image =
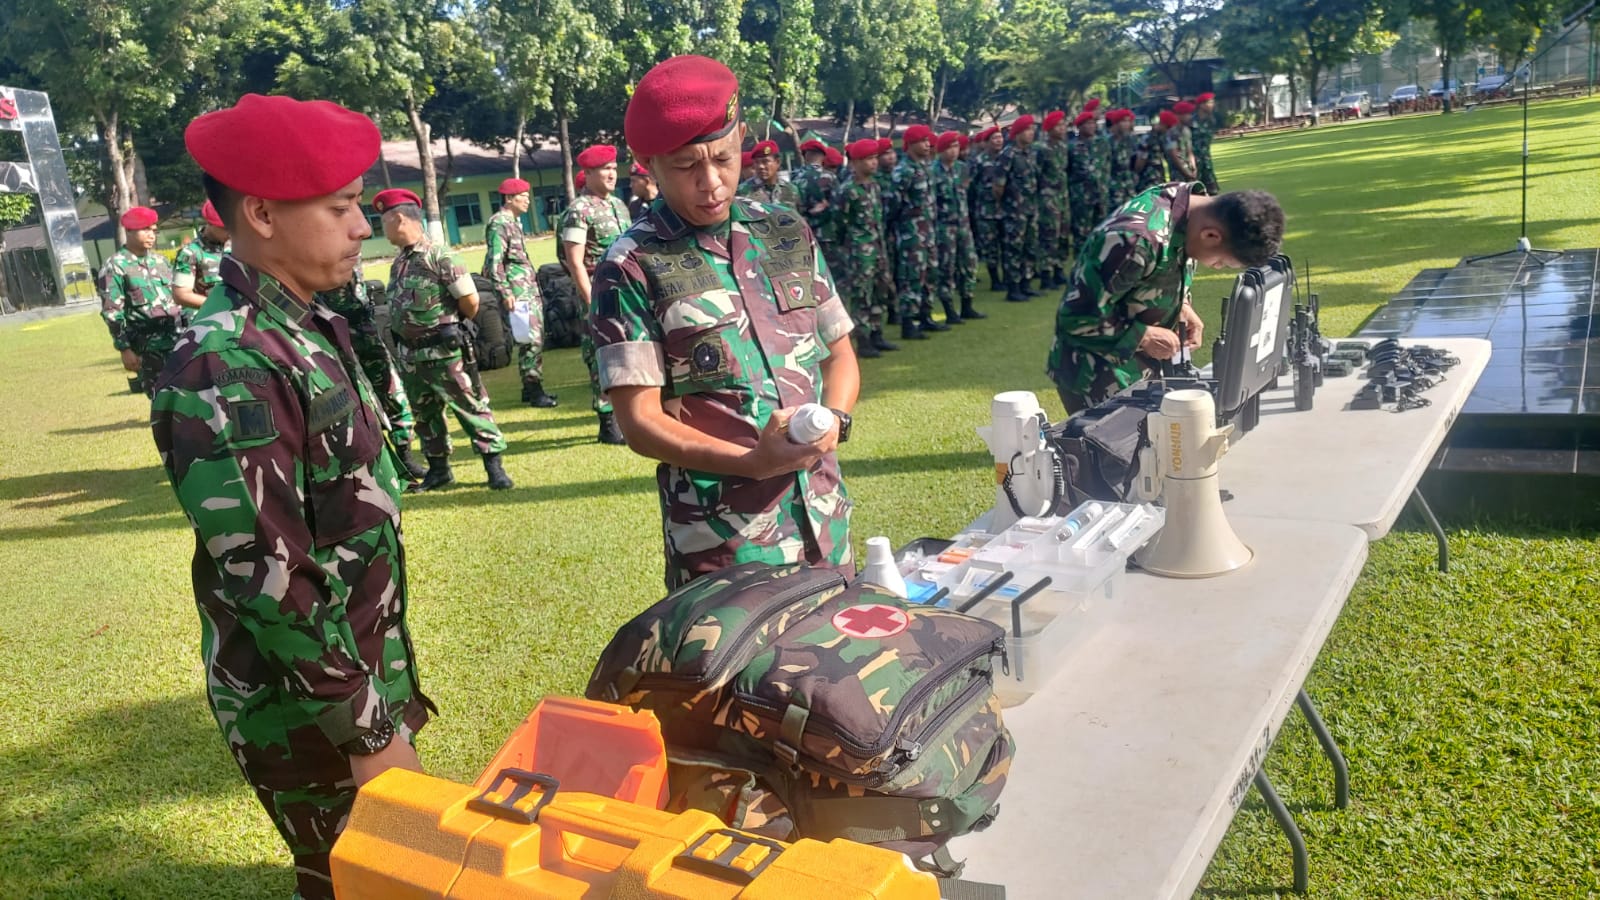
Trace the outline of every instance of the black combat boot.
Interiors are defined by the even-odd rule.
[[[929,337],[924,334],[915,320],[908,319],[901,322],[901,332],[902,340],[925,340]]]
[[[1023,291],[1021,282],[1014,282],[1009,285],[1005,300],[1008,302],[1026,302],[1030,297]]]
[[[901,348],[887,339],[882,329],[874,329],[871,336],[871,344],[878,350],[884,352],[896,351]]]
[[[424,477],[428,470],[416,458],[411,452],[409,443],[395,443],[395,449],[397,458],[401,463],[409,481],[416,481]]]
[[[981,312],[976,310],[973,305],[973,298],[969,296],[963,298],[960,313],[962,320],[978,320],[987,318],[987,314]]]
[[[514,483],[505,471],[499,453],[492,453],[483,455],[483,462],[487,477],[487,485],[492,490],[504,490],[514,488]]]
[[[1060,267],[1055,268],[1054,287],[1065,287],[1068,283],[1064,269]]]
[[[549,394],[544,390],[541,379],[530,379],[523,382],[522,400],[529,405],[538,408],[551,408],[559,405],[557,396]]]
[[[857,339],[855,352],[857,357],[869,359],[881,357],[882,353],[876,346],[874,346],[869,335],[863,335]]]
[[[919,323],[920,328],[924,333],[949,331],[951,326],[943,322],[938,321],[932,318],[931,310],[922,314]]]
[[[613,413],[607,412],[598,413],[599,420],[598,442],[610,445],[625,445],[626,441],[620,427],[616,424]]]
[[[444,487],[454,483],[454,478],[448,457],[428,457],[429,468],[420,481],[407,488],[408,493],[420,493]]]
[[[958,325],[965,324],[962,315],[958,313],[955,304],[947,298],[941,301],[945,312],[947,325]]]
[[[1030,299],[1040,295],[1040,291],[1033,288],[1032,283],[1032,279],[1028,278],[1023,280],[1020,284],[1020,291],[1026,298]]]
[[[988,263],[987,268],[991,281],[991,291],[996,292],[1007,286],[1002,282],[996,265]]]

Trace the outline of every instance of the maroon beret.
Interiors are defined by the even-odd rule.
[[[902,148],[909,148],[912,144],[932,140],[934,136],[932,129],[925,125],[917,124],[908,127],[902,136]]]
[[[1034,126],[1035,120],[1032,115],[1023,115],[1011,123],[1009,127],[1009,133],[1011,137],[1015,137],[1024,131]]]
[[[579,167],[585,169],[596,169],[616,162],[617,156],[617,149],[614,145],[602,144],[588,147],[578,155],[576,162]]]
[[[508,178],[503,180],[498,189],[498,192],[505,196],[512,196],[530,191],[531,185],[525,180],[518,178]]]
[[[877,143],[878,151],[880,155],[884,153],[893,151],[893,141],[889,138],[878,138]]]
[[[635,176],[648,177],[652,177],[650,171],[636,161],[631,166],[630,175]]]
[[[980,143],[985,142],[1000,130],[996,127],[989,127],[979,132],[974,136],[974,140]]]
[[[1080,127],[1085,124],[1095,121],[1095,114],[1091,111],[1086,111],[1080,112],[1074,119],[1072,124],[1076,127]]]
[[[1101,103],[1100,98],[1091,98],[1085,105],[1083,111],[1092,113],[1098,109]]]
[[[119,220],[124,229],[136,231],[150,227],[156,224],[159,218],[156,210],[142,206],[135,206],[123,213]]]
[[[802,153],[809,152],[815,152],[826,153],[827,147],[821,141],[814,139],[810,139],[800,144],[799,149]]]
[[[1197,106],[1204,103],[1215,99],[1215,94],[1211,92],[1203,92],[1195,98],[1194,102]]]
[[[753,164],[754,156],[752,151],[746,151],[741,154],[741,166],[744,168],[748,168]]]
[[[1158,117],[1160,123],[1165,127],[1170,128],[1179,124],[1179,120],[1176,114],[1170,110],[1161,110]]]
[[[299,200],[331,194],[362,175],[378,158],[381,141],[380,131],[370,118],[328,101],[299,101],[289,97],[245,94],[234,107],[202,115],[188,124],[184,136],[187,149],[204,172],[240,193],[272,200]]]
[[[958,134],[958,141],[961,148],[966,149],[969,145],[969,137],[963,134]]]
[[[575,189],[582,190],[586,187],[587,176],[585,171],[581,170],[576,173],[574,180]]]
[[[1179,101],[1173,105],[1173,110],[1177,115],[1192,114],[1195,110],[1195,105],[1187,101]]]
[[[879,141],[871,138],[864,138],[851,143],[846,147],[846,153],[851,160],[863,159],[877,156],[879,152]]]
[[[940,134],[935,140],[934,144],[936,151],[941,152],[953,145],[958,145],[961,137],[958,133],[952,130]]]
[[[835,168],[844,164],[844,156],[840,151],[830,146],[823,148],[825,166]]]
[[[779,148],[775,141],[768,140],[757,143],[750,152],[753,160],[770,156],[775,157],[779,155]]]
[[[1060,110],[1054,110],[1045,115],[1042,126],[1045,131],[1049,131],[1064,120],[1066,116],[1065,112]]]
[[[400,188],[391,188],[380,192],[373,198],[372,203],[373,207],[378,213],[382,214],[399,206],[409,204],[421,207],[422,202],[418,195],[409,190]]]
[[[727,66],[704,56],[684,55],[670,58],[656,65],[639,80],[625,112],[624,131],[627,143],[636,158],[645,159],[674,151],[688,144],[714,140],[732,132],[741,120],[737,78]]]
[[[209,224],[216,227],[225,227],[224,223],[211,201],[208,200],[203,203],[201,210],[201,217]]]

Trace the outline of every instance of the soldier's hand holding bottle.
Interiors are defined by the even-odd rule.
[[[791,440],[788,434],[789,421],[796,410],[783,409],[773,412],[762,432],[757,444],[745,457],[744,471],[737,473],[754,479],[765,479],[805,469],[838,447],[839,425],[837,419],[824,437],[813,443],[799,443]]]

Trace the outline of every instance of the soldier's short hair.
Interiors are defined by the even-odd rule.
[[[1271,193],[1260,190],[1247,190],[1226,193],[1218,196],[1210,208],[1226,229],[1228,246],[1234,258],[1247,267],[1262,265],[1280,252],[1283,238],[1285,219],[1281,206]]]
[[[202,184],[206,195],[227,229],[233,230],[239,206],[243,198],[241,193],[225,185],[209,174],[202,172]]]
[[[410,203],[401,203],[391,208],[393,212],[403,218],[420,223],[424,220],[421,209],[418,205]]]

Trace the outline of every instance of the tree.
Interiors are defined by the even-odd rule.
[[[1191,63],[1214,34],[1213,16],[1222,5],[1221,0],[1112,0],[1109,9],[1126,23],[1128,36],[1135,48],[1148,59],[1151,66],[1164,75],[1175,88],[1182,82]]]
[[[772,120],[783,121],[795,113],[805,113],[807,100],[814,92],[822,42],[813,27],[815,12],[813,0],[746,0],[738,31],[746,48],[745,59],[754,71],[740,74],[757,76],[766,84],[764,94],[771,99],[770,114]]]
[[[1550,26],[1558,24],[1560,13],[1565,9],[1550,0],[1491,0],[1479,4],[1469,15],[1467,29],[1468,39],[1489,45],[1500,55],[1503,64],[1506,59],[1512,60],[1508,70],[1514,71],[1528,58]]]
[[[999,85],[1011,91],[1024,107],[1035,110],[1070,104],[1085,96],[1095,84],[1114,78],[1130,57],[1124,18],[1092,0],[1019,0],[1003,19],[991,58],[1002,64]]]
[[[1411,83],[1415,84],[1421,81],[1420,69],[1422,61],[1434,59],[1436,48],[1431,30],[1423,23],[1407,19],[1396,28],[1397,39],[1389,51],[1391,66],[1406,72]]]
[[[1294,115],[1298,107],[1298,78],[1294,75],[1300,51],[1296,38],[1296,24],[1284,14],[1282,6],[1269,3],[1261,7],[1232,4],[1224,7],[1218,14],[1218,51],[1236,71],[1255,71],[1265,75],[1288,74],[1290,83],[1290,115]],[[1262,110],[1262,122],[1271,120],[1270,98],[1262,96],[1269,108]]]
[[[1276,4],[1283,4],[1282,17],[1293,25],[1306,85],[1312,99],[1312,122],[1318,118],[1315,103],[1323,74],[1365,52],[1380,52],[1393,42],[1393,35],[1378,28],[1379,11],[1372,0],[1269,0],[1261,5],[1269,8]]]
[[[1439,51],[1445,89],[1442,113],[1450,114],[1454,102],[1448,87],[1453,80],[1453,63],[1466,48],[1468,40],[1467,26],[1470,9],[1465,0],[1393,0],[1385,12],[1390,27],[1411,17],[1429,22],[1434,26],[1435,43]]]
[[[934,73],[935,87],[929,110],[929,120],[936,120],[947,104],[947,97],[952,82],[976,63],[982,76],[981,61],[993,42],[998,16],[998,8],[993,0],[941,0],[936,7],[942,39],[939,45],[938,64]]]

